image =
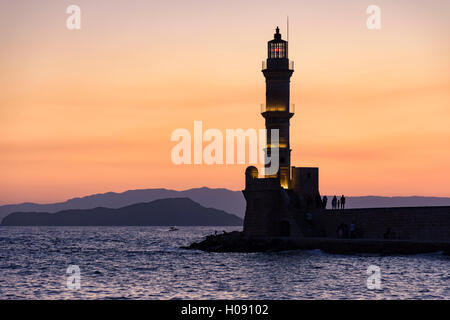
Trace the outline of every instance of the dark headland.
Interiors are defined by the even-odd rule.
[[[206,208],[188,198],[171,198],[157,200],[147,203],[140,203],[116,209],[105,208],[101,207],[92,209],[78,210],[66,210],[55,213],[35,212],[20,212],[12,213],[5,217],[0,225],[5,226],[176,226],[242,226],[242,219],[232,214],[212,208]]]

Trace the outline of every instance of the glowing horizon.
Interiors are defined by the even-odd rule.
[[[266,44],[272,37],[277,24],[286,39],[285,15],[289,14],[289,58],[296,62],[291,84],[291,102],[296,104],[296,114],[291,120],[292,166],[319,166],[320,194],[399,196],[413,195],[450,197],[450,6],[448,1],[374,1],[382,8],[382,29],[376,32],[365,27],[367,2],[349,0],[338,3],[329,0],[270,2],[252,1],[168,1],[164,2],[134,1],[95,1],[76,0],[82,11],[82,28],[78,31],[67,31],[65,9],[73,1],[7,1],[1,4],[0,35],[3,43],[0,55],[0,143],[0,204],[27,202],[49,203],[96,193],[121,192],[129,189],[160,188],[180,190],[195,187],[226,188],[237,191],[243,188],[245,165],[173,165],[170,158],[170,150],[176,143],[170,141],[170,133],[179,127],[192,130],[194,120],[201,120],[206,128],[264,128],[264,122],[259,112],[265,96],[264,78],[260,71],[262,60],[266,58]]]

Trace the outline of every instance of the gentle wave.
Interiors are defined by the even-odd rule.
[[[234,231],[237,227],[181,227],[175,232],[168,232],[168,227],[0,227],[0,299],[450,299],[450,257],[437,253],[405,256],[361,255],[341,255],[327,254],[319,250],[301,251],[288,251],[276,253],[211,253],[180,249],[194,241],[198,241],[217,230]],[[367,288],[367,268],[371,265],[379,266],[381,273],[381,288],[375,291]],[[80,269],[80,290],[67,288],[68,265],[77,265]]]

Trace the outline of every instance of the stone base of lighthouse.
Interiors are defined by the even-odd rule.
[[[244,234],[249,237],[254,238],[269,238],[273,237],[300,238],[306,236],[311,236],[312,230],[311,222],[309,218],[315,211],[323,210],[322,203],[318,187],[318,168],[292,167],[292,178],[290,182],[292,188],[286,189],[282,187],[278,178],[257,178],[257,170],[255,167],[248,167],[246,173],[246,189],[242,191],[246,200],[246,211],[244,221]]]

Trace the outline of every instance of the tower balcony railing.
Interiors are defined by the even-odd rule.
[[[264,103],[262,103],[261,106],[261,113],[268,112],[284,112],[295,113],[295,104],[290,104],[288,109],[286,105],[274,105],[268,106]]]
[[[267,68],[267,60],[263,60],[262,63],[262,70],[266,70]],[[290,60],[289,63],[289,70],[294,70],[294,61]]]

